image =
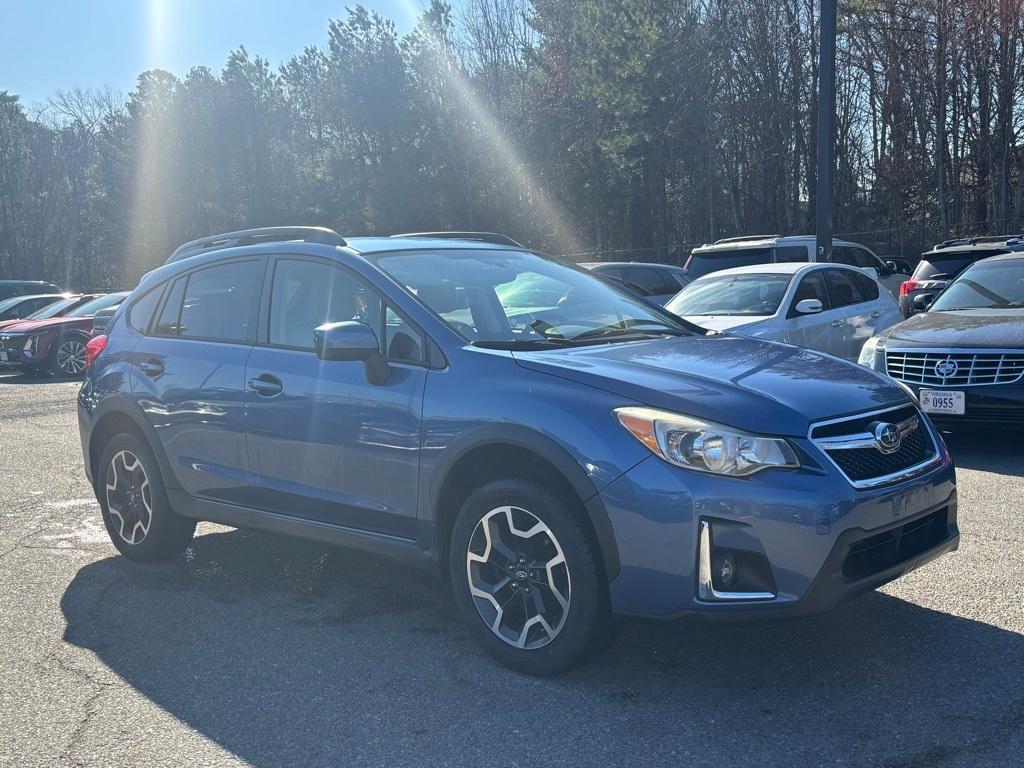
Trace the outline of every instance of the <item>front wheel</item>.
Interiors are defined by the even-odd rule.
[[[608,601],[598,556],[583,527],[558,495],[531,481],[511,478],[493,481],[471,493],[461,507],[453,529],[450,550],[450,577],[457,608],[475,640],[499,662],[528,675],[553,675],[574,666],[599,649],[610,628]]]
[[[113,544],[127,558],[140,561],[159,561],[173,556],[183,551],[194,536],[196,521],[175,515],[169,505],[157,461],[150,447],[135,435],[123,433],[115,436],[109,441],[100,460],[97,476],[97,493],[105,526]]]

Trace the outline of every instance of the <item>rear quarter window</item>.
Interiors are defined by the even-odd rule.
[[[165,285],[161,285],[148,292],[138,299],[130,306],[127,316],[127,322],[133,329],[143,334],[148,332],[155,311]]]
[[[953,250],[946,252],[931,252],[923,255],[914,272],[912,278],[918,280],[924,280],[940,274],[944,274],[952,278],[968,266],[981,259],[991,256],[1009,252],[1003,249],[994,249],[992,250],[978,250],[966,252]]]

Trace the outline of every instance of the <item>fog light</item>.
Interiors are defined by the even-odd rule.
[[[727,588],[733,587],[736,583],[738,579],[738,568],[734,556],[730,553],[723,559],[720,569],[720,579],[723,586]]]

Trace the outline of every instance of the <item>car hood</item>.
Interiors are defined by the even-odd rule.
[[[924,347],[932,346],[944,348],[1015,348],[1024,347],[1024,310],[996,310],[978,309],[974,310],[937,311],[918,314],[888,329],[883,335],[887,340],[887,346],[910,345]]]
[[[74,328],[91,328],[91,316],[88,317],[58,317],[36,320],[24,320],[16,321],[11,325],[1,328],[4,333],[31,333],[40,332],[52,329],[57,329],[63,326]]]
[[[710,330],[723,331],[732,330],[764,321],[768,316],[732,315],[683,315],[684,319],[696,325]]]
[[[634,401],[765,434],[805,436],[812,421],[907,403],[907,394],[889,379],[869,369],[830,356],[789,345],[740,336],[722,335],[672,338],[536,352],[514,352],[518,365],[619,394]]]

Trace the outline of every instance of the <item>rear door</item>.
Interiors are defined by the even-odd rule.
[[[215,263],[177,277],[166,289],[155,319],[131,354],[132,393],[156,432],[175,476],[172,480],[193,496],[235,503],[248,499],[248,464],[244,425],[245,364],[254,343],[258,303],[266,259],[260,256]]]
[[[862,273],[852,270],[835,267],[824,270],[832,307],[830,327],[834,334],[834,354],[850,360],[856,360],[865,341],[873,335],[875,322],[878,316],[877,312],[868,300],[869,293],[865,293],[865,282],[875,283]],[[865,277],[864,283],[858,278]]]
[[[384,301],[362,278],[336,262],[297,256],[274,257],[266,279],[265,322],[261,322],[260,343],[253,350],[246,367],[246,426],[253,492],[249,505],[280,514],[412,539],[415,535],[422,399],[427,370],[423,335]],[[313,330],[323,323],[350,320],[364,322],[376,333],[392,371],[384,384],[370,384],[361,361],[320,361],[313,349]]]

